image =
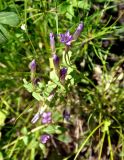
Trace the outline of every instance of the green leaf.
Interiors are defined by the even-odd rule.
[[[2,34],[0,30],[0,44],[6,41],[7,40],[5,36],[4,37],[3,32]]]
[[[1,151],[0,153],[0,160],[4,160],[3,157],[3,155]]]
[[[9,33],[4,26],[0,24],[0,44],[4,42],[10,38],[10,34]]]
[[[65,14],[67,12],[68,8],[70,5],[71,4],[67,2],[63,2],[63,3],[59,5],[58,9],[60,14]]]
[[[42,95],[41,97],[40,93],[33,92],[32,95],[35,99],[39,101],[43,100]]]
[[[74,15],[74,9],[72,5],[69,5],[68,8],[66,15],[67,18],[71,20],[72,20],[72,19]]]
[[[43,82],[38,82],[38,85],[40,89],[43,89],[45,87],[45,83]]]
[[[33,92],[34,88],[34,85],[33,87],[32,83],[27,82],[26,79],[23,79],[24,85],[23,85],[27,90],[29,92]]]
[[[73,7],[85,9],[83,10],[89,10],[90,8],[90,3],[89,3],[86,1],[78,1],[77,3],[77,0],[72,0],[72,3]]]
[[[24,144],[27,145],[28,143],[28,136],[24,136],[23,139]]]
[[[21,129],[21,133],[25,135],[28,133],[27,129],[28,128],[24,127]]]
[[[70,136],[68,135],[63,134],[59,135],[57,139],[65,143],[70,143],[72,140]]]
[[[32,149],[32,145],[34,149],[37,148],[38,144],[38,140],[37,142],[35,138],[33,138],[28,145],[28,148],[31,149]]]
[[[48,84],[47,84],[43,94],[45,97],[48,97],[52,91],[56,88],[57,85],[54,83],[50,81],[49,80]]]
[[[58,122],[62,120],[63,118],[61,113],[57,111],[55,111],[54,113],[53,111],[52,118],[54,122]]]
[[[41,143],[39,143],[39,147],[40,147],[44,155],[47,155],[47,150],[45,145]]]
[[[59,79],[55,71],[56,70],[52,70],[50,73],[50,78],[53,82],[57,83],[59,80]]]
[[[62,133],[62,128],[61,127],[57,125],[58,126],[52,125],[51,125],[47,126],[47,127],[43,129],[43,132],[50,134],[55,134],[53,133],[60,134]]]
[[[43,132],[45,132],[49,134],[54,134],[55,132],[55,126],[51,125],[50,125],[43,129]]]
[[[19,19],[16,13],[12,12],[0,12],[0,22],[1,24],[5,24],[13,27],[17,26],[18,22],[19,24]]]
[[[4,112],[0,111],[0,126],[3,126],[6,118],[6,114],[5,116]]]

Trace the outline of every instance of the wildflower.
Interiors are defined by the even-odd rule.
[[[63,113],[63,118],[67,121],[69,121],[70,117],[70,113],[66,110],[64,110]]]
[[[35,72],[36,70],[36,62],[34,58],[29,64],[29,69],[32,71],[30,72]]]
[[[54,34],[52,33],[50,33],[50,46],[53,54],[54,52],[55,54],[55,45]]]
[[[83,23],[80,23],[77,28],[74,34],[73,35],[73,40],[78,40],[76,39],[80,36],[81,32],[82,31],[84,26],[83,27]]]
[[[53,62],[56,69],[60,68],[59,67],[59,57],[55,54],[53,54]]]
[[[72,45],[71,44],[72,38],[73,40],[72,34],[71,36],[69,31],[68,31],[64,34],[60,34],[60,41],[68,46]]]
[[[50,139],[50,135],[46,134],[45,134],[41,136],[41,139],[40,139],[43,144],[48,143],[46,142]]]
[[[42,123],[44,124],[51,123],[52,119],[51,116],[51,112],[44,112],[42,115]]]
[[[60,80],[63,84],[64,83],[67,72],[67,68],[62,68],[60,71]]]
[[[26,31],[27,28],[26,24],[22,24],[21,27],[22,30]]]

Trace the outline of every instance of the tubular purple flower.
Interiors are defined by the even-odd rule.
[[[43,135],[42,135],[40,139],[43,144],[48,143],[46,142],[50,139],[50,135],[46,134],[45,134]]]
[[[71,36],[69,31],[68,31],[64,34],[60,34],[60,42],[61,42],[67,45],[68,46],[72,45],[71,44],[72,39],[73,40],[72,34]]]
[[[50,46],[53,54],[54,52],[55,54],[55,45],[54,34],[52,33],[50,33]]]
[[[45,124],[51,123],[52,119],[51,116],[51,112],[44,112],[42,115],[42,123]]]
[[[34,58],[29,64],[29,69],[32,71],[30,72],[35,72],[36,70],[36,62]]]
[[[63,68],[61,69],[60,70],[60,80],[63,84],[64,83],[67,72],[67,68]]]
[[[60,68],[59,67],[59,57],[55,54],[53,54],[53,62],[56,69]]]
[[[74,34],[73,35],[73,40],[77,40],[77,39],[80,35],[82,31],[84,26],[83,23],[80,23],[77,28]]]
[[[29,64],[29,68],[31,73],[31,81],[34,85],[35,76],[36,68],[36,62],[34,58]]]

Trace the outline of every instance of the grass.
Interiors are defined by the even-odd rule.
[[[113,160],[124,160],[124,137],[123,132],[124,116],[123,112],[124,108],[124,49],[123,45],[124,33],[124,5],[123,1],[103,0],[86,1],[74,0],[71,1],[67,0],[64,1],[58,0],[43,1],[11,0],[6,1],[0,0],[0,10],[12,14],[11,12],[15,12],[17,16],[12,19],[3,18],[7,20],[5,24],[0,22],[3,28],[0,28],[0,106],[0,159],[19,160],[17,159],[26,160],[44,159],[53,160],[55,159],[60,160],[75,159],[84,160],[92,158],[100,160],[108,159]],[[65,53],[65,45],[61,44],[59,38],[55,37],[56,53],[60,58],[60,65],[68,68],[68,72],[65,84],[60,83],[53,64],[51,64],[51,52],[49,38],[49,33],[52,32],[56,35],[66,32],[68,29],[72,35],[76,28],[82,20],[84,24],[84,28],[78,40],[72,43],[68,53]],[[35,114],[41,112],[45,112],[43,110],[52,112],[52,123],[43,125],[40,119],[33,125],[31,121]],[[30,81],[31,73],[28,65],[34,58],[36,61],[36,70],[35,77],[40,82],[35,85]],[[44,134],[50,134],[51,138],[47,144],[41,144],[40,137]],[[70,113],[70,120],[63,119],[63,114],[65,110]],[[50,101],[47,99],[53,89],[55,94],[53,99]],[[17,24],[13,22],[16,17]],[[6,24],[10,22],[14,26]],[[22,26],[27,28],[21,29]]]

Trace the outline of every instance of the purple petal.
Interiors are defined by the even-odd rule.
[[[51,112],[47,112],[47,115],[50,116],[51,116]]]
[[[46,119],[42,119],[42,123],[45,124],[49,123],[48,122],[48,120]]]
[[[71,34],[70,36],[70,32],[68,31],[64,34],[60,34],[60,42],[61,42],[67,45],[71,45],[71,42],[73,38]]]
[[[43,144],[48,143],[46,142],[50,139],[50,135],[45,134],[41,136],[41,141]]]
[[[47,112],[45,112],[42,114],[42,118],[47,118]]]

